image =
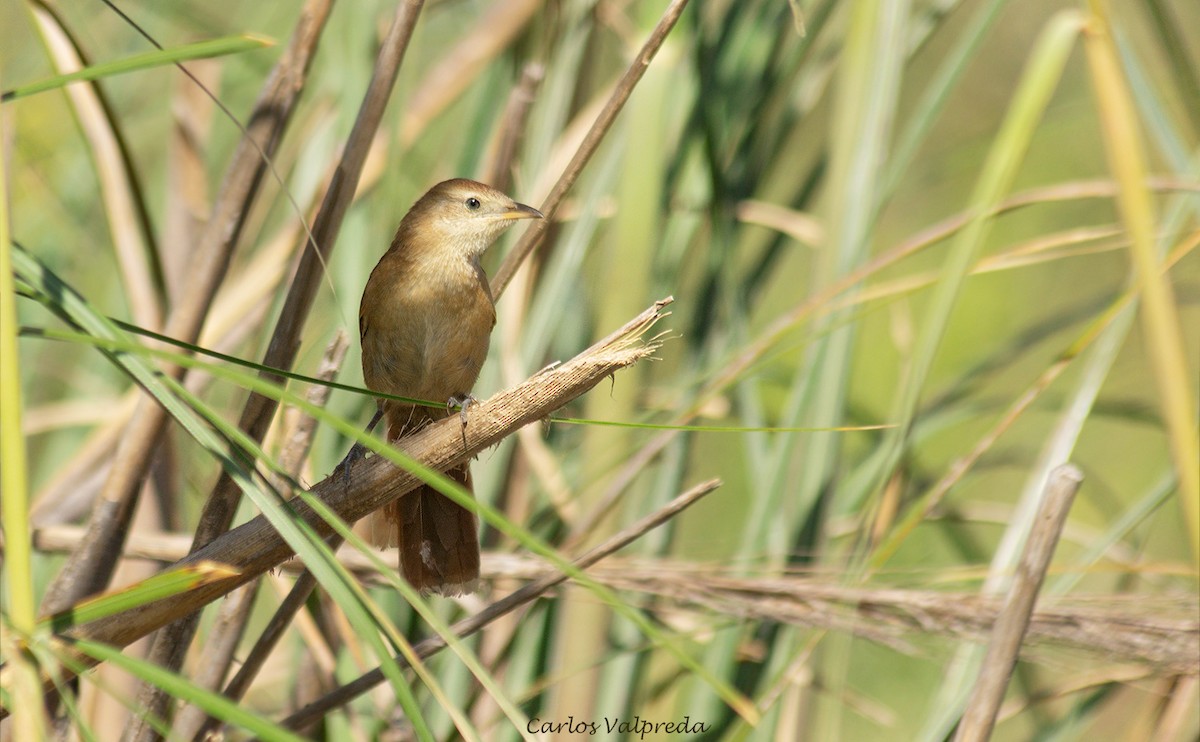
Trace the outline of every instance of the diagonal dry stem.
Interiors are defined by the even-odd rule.
[[[694,487],[678,496],[658,510],[628,527],[574,560],[574,566],[583,570],[632,542],[648,531],[668,521],[699,499],[721,486],[721,480],[710,480]],[[540,596],[568,579],[564,573],[551,573],[513,592],[474,615],[455,624],[452,628],[456,636],[461,638],[473,634],[497,619]],[[352,700],[384,680],[383,672],[374,670],[305,707],[283,721],[284,725],[293,728],[304,728],[330,711]],[[417,657],[424,659],[446,647],[446,639],[435,635],[413,646]],[[399,657],[396,661],[403,663],[405,658]]]
[[[614,333],[566,363],[538,373],[525,382],[472,407],[470,424],[464,431],[457,417],[447,418],[402,441],[400,447],[407,456],[441,472],[466,461],[525,425],[540,421],[618,371],[653,355],[659,346],[654,342],[636,341],[661,315],[670,298],[655,303]],[[263,515],[221,536],[174,565],[174,569],[204,561],[221,563],[236,571],[237,575],[172,598],[150,604],[79,627],[72,633],[120,647],[189,615],[288,559],[293,551]],[[398,498],[423,482],[410,471],[398,469],[378,455],[354,467],[346,478],[340,471],[313,486],[310,492],[346,522],[352,522]],[[320,536],[328,536],[333,530],[302,501],[293,505],[296,516],[311,524]],[[0,688],[10,688],[12,669],[0,668]],[[81,666],[92,666],[95,662],[79,656]]]
[[[955,736],[956,742],[986,742],[990,737],[1013,669],[1028,628],[1036,600],[1075,495],[1083,479],[1082,471],[1068,463],[1051,472],[1039,512],[1003,607],[996,620],[983,664]]]
[[[493,295],[499,299],[520,266],[539,244],[563,199],[597,149],[656,54],[687,5],[687,0],[673,0],[624,75],[565,170],[539,209],[547,218],[535,222],[526,230],[517,244],[507,256],[491,283]]]

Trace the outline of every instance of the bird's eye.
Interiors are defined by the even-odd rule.
[[[473,197],[469,197],[465,200],[465,204],[468,209],[474,211],[480,209],[481,203],[478,198],[471,196]]]

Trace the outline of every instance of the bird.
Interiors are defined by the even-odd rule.
[[[381,399],[377,403],[386,422],[388,441],[394,441],[452,413],[451,406],[461,406],[464,426],[472,389],[487,355],[489,338],[496,321],[494,301],[480,257],[505,229],[518,220],[544,218],[538,209],[516,202],[496,188],[461,177],[436,184],[417,200],[401,221],[390,246],[370,274],[360,303],[359,324],[364,383],[370,391],[439,403],[438,408]],[[455,596],[475,591],[479,573],[480,551],[475,514],[424,483],[368,517],[367,539],[379,547],[398,546],[401,575],[419,592]],[[468,462],[446,471],[450,478],[472,491]]]

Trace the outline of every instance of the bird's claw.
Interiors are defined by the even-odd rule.
[[[343,484],[348,486],[350,482],[350,474],[353,464],[365,457],[367,449],[360,443],[356,442],[351,448],[343,459],[335,468],[334,473],[340,472],[343,480]]]
[[[471,405],[479,403],[479,400],[471,394],[467,393],[461,397],[453,396],[448,399],[447,404],[447,409],[459,408],[459,413],[462,425],[465,429],[468,419],[467,410]]]

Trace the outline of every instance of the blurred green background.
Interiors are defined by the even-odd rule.
[[[608,517],[589,524],[584,543],[595,543],[700,480],[721,477],[720,490],[622,554],[666,565],[688,563],[732,580],[794,576],[796,583],[978,593],[1001,540],[1027,515],[1020,494],[1044,476],[1043,451],[1057,443],[1085,475],[1046,585],[1056,605],[1196,616],[1197,570],[1181,486],[1146,328],[1137,318],[1088,345],[981,454],[882,564],[870,561],[924,498],[1131,288],[1134,274],[1082,34],[1076,36],[1047,106],[1035,117],[1027,152],[998,136],[1022,79],[1055,74],[1035,63],[1045,29],[1065,18],[1094,23],[1088,3],[1038,0],[869,2],[713,0],[689,6],[565,203],[544,247],[500,301],[491,355],[474,393],[483,398],[583,349],[659,298],[674,295],[659,360],[622,372],[561,412],[566,417],[681,426],[646,464],[634,458],[663,431],[554,423],[538,431],[552,462],[539,464],[514,436],[473,463],[477,495],[541,537],[560,545],[624,475],[631,477]],[[529,718],[690,718],[710,725],[704,739],[942,739],[962,709],[954,668],[971,652],[961,637],[913,624],[890,646],[820,622],[791,624],[655,592],[626,589],[621,596],[685,640],[689,652],[759,705],[766,718],[752,730],[700,682],[588,592],[573,587],[536,607],[498,648],[475,645]],[[540,204],[603,100],[661,14],[665,3],[616,0],[496,3],[444,0],[425,6],[359,192],[341,231],[294,370],[311,375],[335,332],[354,335],[361,288],[406,208],[431,184],[452,176],[485,177],[513,84],[531,62],[543,69],[506,191],[522,202]],[[393,6],[379,1],[335,5],[300,104],[273,165],[294,202],[268,177],[217,302],[241,308],[230,318],[211,317],[203,344],[257,362],[284,296],[299,212],[309,217],[354,119]],[[1194,252],[1200,213],[1200,5],[1182,0],[1138,0],[1108,4],[1119,61],[1134,98],[1156,214],[1157,257],[1180,250],[1168,271],[1193,404],[1200,365],[1200,260]],[[4,103],[12,234],[105,314],[142,325],[114,239],[113,187],[79,109],[62,90]],[[176,69],[162,66],[100,81],[128,148],[150,229],[130,242],[158,253],[164,284],[148,292],[167,308],[187,278],[187,258],[241,132]],[[1022,657],[996,739],[1135,739],[1162,732],[1173,695],[1197,686],[1153,665],[1046,642]],[[82,521],[104,469],[60,477],[129,396],[130,381],[91,347],[23,337],[20,354],[35,527]],[[123,6],[165,48],[240,33],[287,41],[300,4],[217,2]],[[940,309],[931,287],[958,247],[941,225],[970,215],[988,159],[1000,152],[1020,162],[1003,195],[1025,199],[990,223],[953,304]],[[201,449],[175,428],[141,528],[189,532],[218,470]],[[5,90],[56,73],[33,5],[9,0],[0,32]],[[230,111],[244,118],[281,49],[280,45],[189,65]],[[94,62],[146,52],[147,42],[101,3],[55,4],[63,23]],[[498,7],[521,19],[492,55],[460,69],[461,91],[431,78]],[[432,664],[487,739],[517,738],[509,723],[479,698],[458,661],[442,656]],[[294,635],[248,701],[271,718],[288,708],[305,644]],[[893,430],[801,430],[893,424],[928,335],[939,340],[893,466],[879,466]],[[321,734],[387,739],[386,694],[331,717]],[[323,427],[300,478],[309,484],[329,474],[350,442]],[[217,376],[202,396],[235,420],[246,393]],[[328,409],[364,423],[375,403],[367,396],[334,391]],[[427,632],[396,597],[379,591],[401,629]],[[23,326],[56,325],[47,312],[27,300],[17,306]],[[440,739],[456,734],[435,700],[420,696]],[[353,342],[338,381],[361,387],[357,341]],[[40,591],[63,560],[49,553],[34,562]],[[1059,425],[1098,383],[1074,436]],[[518,235],[508,234],[484,261],[492,274]],[[1200,726],[1194,704],[1177,732],[1185,738]],[[265,591],[255,621],[261,626],[277,598]],[[513,552],[514,545],[485,532],[484,547]],[[337,682],[356,675],[343,648]],[[94,720],[102,739],[121,722]],[[921,248],[875,265],[907,244]]]

